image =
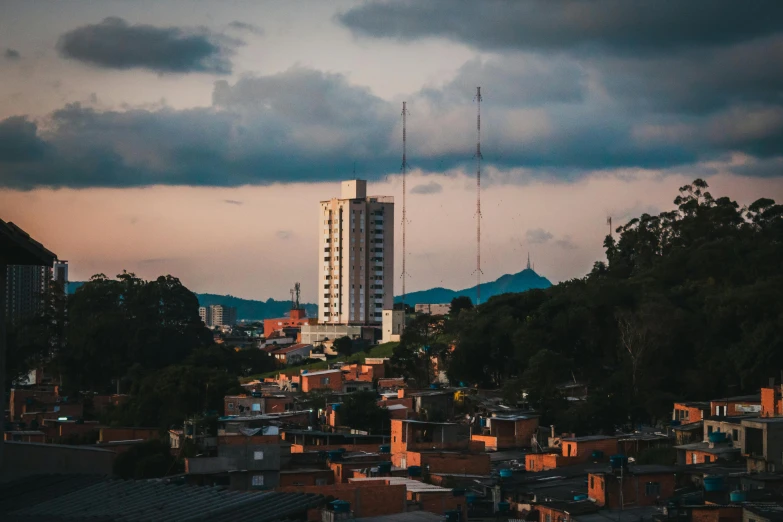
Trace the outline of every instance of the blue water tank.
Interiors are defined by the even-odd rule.
[[[342,460],[342,453],[336,450],[332,450],[327,452],[328,458],[329,460],[333,461]]]
[[[332,410],[336,411],[340,409],[340,403],[335,403],[331,405],[332,409]]]
[[[346,513],[350,512],[350,503],[346,501],[340,500],[336,500],[329,503],[329,505],[334,513]]]
[[[390,453],[390,445],[386,444],[384,445],[380,445],[379,448],[379,453]]]
[[[730,493],[730,501],[733,503],[737,503],[744,502],[747,500],[747,496],[745,492],[739,490],[735,490]]]
[[[344,448],[337,448],[337,450],[335,450],[341,454],[345,453],[346,451],[346,449]]]
[[[378,472],[381,473],[390,473],[391,471],[392,463],[390,462],[382,462],[378,464]]]
[[[718,491],[722,491],[724,487],[724,480],[722,476],[708,476],[703,479],[704,487],[705,491],[710,492]]]
[[[513,476],[513,472],[512,470],[507,468],[504,468],[499,470],[499,474],[501,478],[509,478]]]
[[[254,391],[251,394],[252,397],[255,398],[261,398],[262,396],[262,392]]]
[[[574,495],[573,500],[576,501],[583,501],[588,499],[588,496],[584,494],[577,494],[579,495]]]
[[[421,476],[421,474],[422,470],[420,466],[409,466],[407,469],[408,475],[412,477],[416,477]]]
[[[308,372],[309,371],[305,369],[300,372],[303,374],[307,374]]]
[[[475,493],[467,493],[466,496],[466,500],[467,504],[471,504],[475,503],[476,499],[476,497]]]
[[[430,388],[433,389],[438,389],[439,387],[440,386],[436,383],[432,383],[431,385],[430,383]]]
[[[627,465],[627,456],[620,454],[610,456],[610,465],[612,469],[619,469]]]
[[[508,512],[510,508],[510,503],[506,501],[502,501],[498,503],[498,511],[503,512]]]
[[[681,421],[679,420],[672,420],[670,424],[673,427],[679,426],[681,425]]]
[[[600,460],[604,458],[604,452],[600,450],[593,450],[591,456],[592,460]]]
[[[459,387],[464,387],[462,388],[466,387],[465,383],[462,381],[459,382]]]
[[[718,431],[708,434],[708,438],[709,442],[714,443],[721,443],[726,442],[727,438],[727,437],[726,433],[722,432],[716,432]]]
[[[485,427],[486,425],[486,419],[484,418],[480,418],[479,421],[479,423],[481,427]]]

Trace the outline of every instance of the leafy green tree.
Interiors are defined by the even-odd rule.
[[[344,355],[350,355],[353,351],[353,342],[351,338],[347,336],[344,336],[334,340],[333,347],[339,354]]]
[[[378,397],[375,392],[365,391],[359,392],[355,392],[345,397],[339,411],[340,423],[345,426],[375,434],[389,432],[390,426],[388,410],[377,405]]]
[[[459,318],[460,314],[463,310],[471,310],[474,308],[472,300],[466,296],[459,296],[452,299],[450,307],[449,316],[454,319]]]
[[[181,471],[181,466],[177,466],[177,460],[171,455],[169,445],[160,440],[154,439],[132,446],[129,450],[119,454],[114,461],[113,470],[114,474],[124,479],[132,479],[139,480],[163,477]]]

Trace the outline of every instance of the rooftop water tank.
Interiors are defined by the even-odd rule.
[[[350,503],[346,501],[340,500],[336,500],[329,503],[330,508],[336,513],[350,513]]]
[[[745,502],[747,498],[746,492],[738,490],[735,490],[730,493],[730,500],[732,503],[736,503]]]
[[[381,473],[390,473],[391,471],[392,463],[390,462],[382,462],[378,464],[378,472]]]
[[[574,495],[573,500],[576,501],[583,501],[588,499],[588,496],[584,494],[577,494],[579,495]]]
[[[709,492],[718,491],[722,491],[724,486],[724,480],[722,476],[708,476],[703,479],[704,487],[705,491]]]
[[[610,456],[610,465],[612,469],[619,469],[623,467],[627,466],[627,456],[620,454]]]
[[[476,499],[476,497],[475,493],[467,493],[466,496],[466,500],[467,504],[471,504],[475,503]]]
[[[506,501],[502,501],[498,503],[498,511],[501,512],[508,512],[510,508],[510,503]]]
[[[513,476],[513,474],[512,470],[507,468],[504,468],[499,470],[499,474],[501,478],[509,478]]]
[[[597,461],[595,460],[600,460],[604,458],[604,452],[600,450],[593,450],[591,456],[592,460]]]
[[[708,438],[709,442],[714,443],[721,443],[726,442],[727,436],[727,434],[723,432],[716,432],[718,431],[708,434]]]
[[[421,476],[421,471],[422,471],[420,466],[409,466],[407,469],[408,475],[412,477],[416,477]]]
[[[384,445],[380,445],[379,448],[379,452],[382,453],[390,453],[390,445],[386,444]]]

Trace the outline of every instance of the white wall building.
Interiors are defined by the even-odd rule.
[[[445,315],[449,314],[451,305],[449,302],[444,304],[416,304],[414,308],[415,313],[419,313],[428,314],[436,316]]]
[[[319,324],[334,324],[381,325],[384,309],[391,309],[393,304],[393,280],[394,206],[392,197],[376,196],[366,197],[366,180],[352,180],[342,182],[341,197],[321,202],[319,233]]]
[[[403,310],[391,310],[387,309],[383,311],[382,334],[382,343],[400,341],[400,337],[402,333],[405,315]]]

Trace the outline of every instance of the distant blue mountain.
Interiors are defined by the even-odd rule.
[[[481,296],[483,301],[493,296],[508,293],[518,293],[533,289],[543,289],[552,286],[549,280],[539,275],[531,269],[526,269],[518,273],[504,275],[494,281],[481,284]],[[476,292],[476,286],[460,290],[452,290],[440,287],[406,294],[406,304],[410,305],[421,304],[427,304],[450,303],[453,298],[460,296],[466,296],[475,302]],[[394,302],[400,302],[402,297],[396,296]]]

